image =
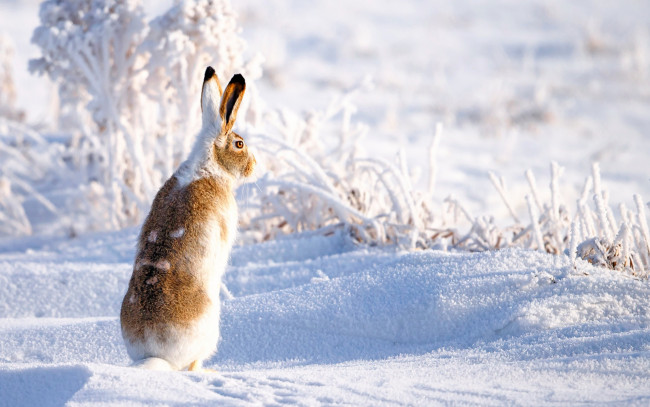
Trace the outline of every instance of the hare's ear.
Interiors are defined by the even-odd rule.
[[[219,109],[219,113],[222,120],[221,131],[222,134],[226,134],[230,132],[235,122],[238,110],[245,91],[246,86],[244,78],[241,74],[236,74],[231,79],[222,96],[221,103]]]
[[[201,95],[202,122],[204,127],[211,125],[217,121],[219,105],[222,93],[222,89],[215,71],[211,66],[208,66],[205,72]]]

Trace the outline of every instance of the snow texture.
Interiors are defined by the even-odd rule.
[[[146,405],[188,403],[220,403],[224,405],[287,404],[426,405],[452,403],[483,405],[523,405],[597,403],[650,403],[650,314],[648,310],[650,287],[646,282],[578,260],[575,269],[567,257],[517,249],[470,254],[429,251],[411,253],[350,247],[344,236],[297,238],[235,248],[225,282],[235,297],[224,302],[219,353],[205,363],[217,373],[178,373],[142,371],[129,366],[116,315],[130,275],[136,229],[41,245],[29,238],[0,247],[0,382],[1,404],[85,405],[97,403]]]

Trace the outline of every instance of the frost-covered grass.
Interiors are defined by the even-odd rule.
[[[359,112],[354,99],[363,93],[372,93],[372,79],[365,78],[320,111],[314,110],[304,115],[266,105],[253,84],[243,111],[247,124],[241,129],[260,153],[259,181],[240,190],[240,199],[247,207],[241,227],[245,241],[263,241],[287,234],[307,231],[325,236],[342,228],[354,242],[373,245],[391,245],[406,249],[453,248],[473,251],[521,247],[585,258],[598,264],[644,276],[649,267],[647,224],[639,195],[635,199],[637,211],[633,215],[622,205],[618,222],[607,204],[596,166],[572,214],[560,194],[562,166],[552,164],[549,202],[543,202],[537,189],[534,171],[525,173],[531,191],[526,200],[529,222],[522,221],[501,178],[489,171],[489,177],[511,218],[507,223],[490,213],[471,216],[462,200],[452,196],[439,203],[439,149],[445,138],[442,123],[437,121],[428,146],[426,189],[418,187],[419,172],[410,163],[404,146],[398,145],[391,158],[373,156],[366,146],[370,127],[352,116]],[[55,163],[46,170],[58,181],[72,179],[82,184],[82,191],[66,203],[66,212],[76,211],[75,219],[59,223],[61,231],[74,235],[87,230],[125,227],[141,221],[158,186],[186,155],[197,126],[196,104],[201,67],[215,58],[218,72],[242,71],[254,85],[261,73],[259,56],[244,64],[245,41],[238,35],[236,17],[227,0],[215,3],[186,1],[174,5],[158,17],[148,20],[139,1],[97,1],[85,2],[44,2],[40,7],[40,24],[32,38],[43,56],[30,60],[30,71],[48,76],[59,86],[59,130],[72,132],[66,144],[58,146],[59,155],[39,157],[40,163]],[[15,193],[16,197],[0,219],[6,232],[29,235],[33,228],[21,201],[33,197],[55,214],[52,204],[20,175],[10,171],[4,178],[5,202]],[[480,129],[489,124],[501,131],[531,131],[530,124],[547,127],[547,114],[537,110],[523,114],[528,118],[494,123],[478,114]],[[635,65],[623,71],[644,83],[643,75],[632,75],[637,68],[643,70],[643,50],[635,49]],[[30,166],[30,153],[22,151],[11,158],[24,158],[23,168]],[[581,61],[588,57],[576,53],[571,46],[566,56]],[[7,117],[8,133],[16,132],[17,124]],[[544,53],[529,63],[544,65]],[[588,196],[594,196],[594,210],[588,205]],[[579,44],[591,52],[594,45]],[[520,95],[520,101],[530,101],[528,96]],[[462,127],[462,122],[452,121],[453,126]],[[69,177],[71,171],[82,176]]]
[[[65,212],[77,212],[73,220],[60,215],[59,231],[73,235],[89,230],[118,228],[140,223],[158,186],[186,155],[198,122],[197,106],[201,67],[212,62],[223,78],[226,72],[242,71],[251,83],[244,107],[246,125],[240,128],[260,154],[259,181],[240,190],[240,201],[246,204],[242,225],[244,241],[259,242],[287,234],[305,232],[327,235],[342,228],[356,243],[397,246],[404,249],[453,248],[473,251],[520,247],[584,257],[597,264],[645,276],[650,258],[647,227],[641,196],[635,196],[636,214],[621,205],[618,221],[609,207],[597,166],[585,185],[573,212],[563,198],[559,164],[552,162],[549,202],[544,202],[536,184],[534,170],[525,172],[530,190],[525,200],[528,222],[522,217],[503,181],[493,172],[485,171],[507,210],[507,218],[493,215],[504,212],[492,206],[487,213],[472,215],[461,198],[443,193],[439,186],[447,177],[439,165],[446,136],[442,121],[458,129],[465,129],[464,110],[477,101],[467,100],[452,119],[433,111],[440,121],[416,119],[408,112],[391,113],[384,116],[401,136],[388,157],[377,156],[369,145],[371,138],[386,132],[387,125],[370,126],[359,119],[357,101],[365,94],[385,94],[387,85],[380,71],[378,81],[356,74],[357,82],[322,109],[300,114],[281,106],[268,105],[255,85],[262,73],[259,54],[244,62],[245,42],[238,33],[236,16],[228,2],[185,1],[177,4],[150,20],[137,0],[99,0],[88,2],[44,2],[40,7],[40,24],[32,37],[42,57],[30,60],[30,70],[51,78],[59,89],[58,131],[71,132],[65,144],[57,145],[58,156],[43,154],[44,146],[24,146],[17,152],[12,144],[6,147],[13,159],[25,160],[9,166],[3,178],[6,211],[0,221],[8,233],[29,234],[34,230],[23,202],[34,198],[54,214],[52,204],[23,172],[10,171],[15,166],[29,168],[32,153],[56,182],[73,180],[82,186],[65,204]],[[564,112],[549,113],[565,100],[564,94],[550,92],[547,87],[565,85],[566,77],[554,77],[550,85],[538,79],[539,73],[533,73],[512,84],[514,102],[488,109],[507,109],[501,113],[479,109],[469,115],[478,129],[487,135],[493,133],[552,132],[574,117]],[[567,34],[566,43],[532,45],[523,73],[532,68],[544,71],[553,66],[549,58],[560,58],[553,70],[565,70],[568,76],[583,62],[611,64],[599,55],[609,48],[590,22],[577,36],[562,29],[550,30],[549,35]],[[630,38],[633,53],[612,56],[630,58],[628,64],[615,71],[631,82],[646,83],[643,33]],[[420,135],[417,141],[428,150],[423,169],[408,158],[405,131],[413,131],[413,121],[424,126],[417,131],[429,134],[430,141]],[[364,47],[375,49],[361,38],[340,44],[343,50],[351,48],[348,60],[358,64]],[[9,117],[3,119],[9,141],[14,137],[18,124]],[[501,44],[514,64],[520,55],[517,46]],[[518,93],[521,87],[536,86],[534,97]],[[281,75],[272,56],[269,77]],[[401,83],[404,91],[424,96],[408,83]],[[5,88],[14,91],[11,75],[4,75]],[[491,73],[504,61],[496,58],[486,70]],[[302,47],[296,46],[296,61],[303,61]],[[516,102],[526,105],[520,109],[510,105]]]

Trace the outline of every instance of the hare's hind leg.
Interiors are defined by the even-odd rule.
[[[189,364],[188,371],[201,371],[202,369],[202,361],[200,360],[196,360]]]
[[[196,372],[207,372],[216,373],[217,371],[213,369],[205,368],[202,367],[202,361],[200,360],[195,360],[189,365],[187,370],[189,371]]]

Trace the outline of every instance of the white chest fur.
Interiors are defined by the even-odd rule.
[[[238,213],[236,205],[233,199],[224,212],[220,216],[225,216],[225,222],[219,222],[219,219],[212,219],[205,225],[204,242],[200,245],[204,251],[204,256],[201,267],[197,270],[199,274],[199,278],[205,283],[210,299],[214,302],[218,302],[221,283],[227,266],[232,246],[236,237],[237,229],[237,219]],[[224,231],[224,223],[226,227]]]

